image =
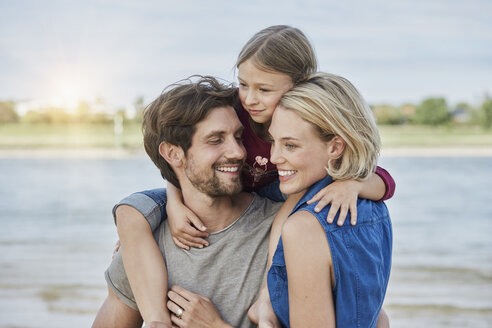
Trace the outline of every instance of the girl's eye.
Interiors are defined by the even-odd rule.
[[[292,144],[285,144],[285,147],[289,150],[295,150],[293,149],[297,148],[297,146]]]

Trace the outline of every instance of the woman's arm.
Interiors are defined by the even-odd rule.
[[[280,326],[273,311],[269,297],[266,277],[257,300],[251,307],[248,313],[249,318],[255,323],[259,324],[259,328],[263,325],[273,328]],[[288,197],[275,216],[270,233],[268,252],[267,272],[268,271],[272,263],[273,256],[276,250],[280,238],[282,227],[295,205],[303,194],[293,194]]]
[[[336,327],[334,302],[332,292],[332,285],[334,281],[330,249],[322,227],[313,215],[305,211],[301,211],[292,215],[284,224],[282,230],[282,236],[288,280],[289,308],[290,327]]]
[[[171,318],[166,306],[167,298],[167,272],[164,260],[157,244],[154,239],[150,226],[145,218],[138,210],[131,206],[125,205],[119,205],[115,212],[117,229],[121,244],[120,248],[126,273],[136,301],[143,319],[147,323],[155,321],[171,324]]]

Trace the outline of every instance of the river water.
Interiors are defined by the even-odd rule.
[[[0,327],[89,327],[106,294],[103,273],[111,259],[112,250],[117,237],[111,214],[112,205],[127,194],[139,190],[164,186],[158,171],[144,155],[115,159],[73,158],[0,158]],[[392,327],[492,327],[492,158],[468,157],[383,157],[380,164],[391,172],[397,182],[397,193],[387,204],[393,220],[394,238],[393,267],[385,305]]]

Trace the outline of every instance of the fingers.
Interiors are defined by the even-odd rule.
[[[314,195],[311,199],[307,201],[307,204],[311,204],[321,199],[324,195],[324,190],[322,190],[320,191]]]
[[[185,311],[189,308],[188,305],[189,300],[187,299],[181,294],[172,290],[168,290],[168,296],[169,300],[180,308],[184,311]],[[172,308],[174,309],[169,308],[169,303],[168,306],[169,310],[175,313],[177,313],[178,308]]]
[[[208,237],[208,233],[204,232],[198,230],[194,227],[188,222],[179,228],[174,230],[172,228],[171,231],[174,242],[178,247],[188,250],[191,248],[189,247],[201,248],[209,246],[209,242],[203,238]]]
[[[340,208],[339,219],[338,217],[337,224],[338,226],[342,226],[345,221],[348,211],[349,206],[345,204],[341,204],[343,205]]]
[[[176,314],[172,313],[171,314],[171,320],[174,325],[178,327],[185,327],[185,322],[182,318],[183,314],[184,315],[184,311],[180,318]]]
[[[190,249],[190,246],[186,245],[187,244],[182,243],[180,239],[176,237],[172,237],[175,244],[177,246],[183,249],[188,250]]]
[[[182,308],[171,300],[168,300],[167,305],[168,310],[173,314],[180,319],[181,319],[184,312],[183,308]]]
[[[180,296],[182,298],[187,301],[191,301],[194,298],[203,298],[201,295],[194,293],[180,286],[172,286],[170,291],[168,292],[171,293],[176,294]],[[180,303],[177,304],[180,305]]]
[[[188,218],[195,227],[199,230],[203,232],[204,232],[208,229],[205,226],[198,217],[192,215],[188,215]]]
[[[351,219],[351,223],[352,225],[356,225],[357,221],[357,209],[356,202],[354,203],[352,203],[350,207]]]
[[[185,229],[181,229],[182,234],[184,235],[188,235],[191,237],[199,238],[200,237],[208,237],[209,234],[207,232],[203,232],[198,230],[194,227],[191,225],[185,225],[187,226],[183,228]]]
[[[331,224],[333,221],[340,207],[340,204],[338,203],[332,203],[329,211],[327,215],[327,222]]]
[[[191,237],[187,235],[177,235],[176,237],[180,242],[188,247],[202,248],[208,246],[209,246],[209,242],[206,239]]]

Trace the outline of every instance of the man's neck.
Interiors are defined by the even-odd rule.
[[[196,214],[207,228],[208,233],[219,231],[225,228],[235,221],[238,217],[242,215],[253,199],[253,195],[248,193],[242,192],[236,195],[219,197],[211,197],[195,190],[183,190],[183,201],[185,206],[186,206]]]

